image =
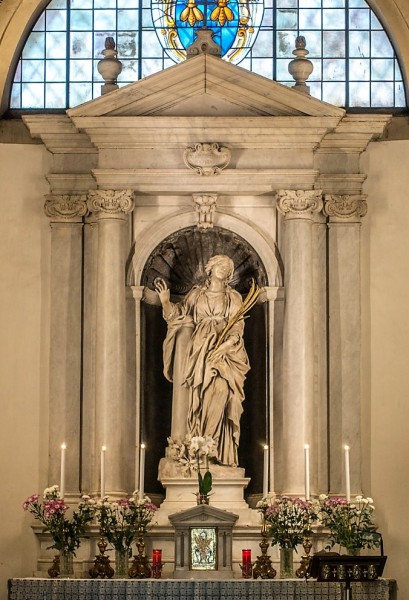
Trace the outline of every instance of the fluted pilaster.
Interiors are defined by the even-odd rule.
[[[98,460],[101,445],[106,445],[106,473],[105,488],[107,494],[121,494],[127,491],[127,479],[132,458],[130,454],[130,425],[126,407],[126,347],[125,324],[125,254],[126,226],[129,214],[134,208],[133,190],[94,190],[88,193],[88,208],[95,214],[98,230],[96,321],[95,364],[95,395],[96,405],[95,436],[95,460]]]

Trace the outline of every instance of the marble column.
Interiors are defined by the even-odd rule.
[[[66,457],[65,497],[78,495],[80,488],[81,400],[81,382],[82,360],[81,346],[82,330],[82,259],[83,249],[82,238],[83,218],[87,213],[86,195],[47,195],[44,209],[51,222],[51,243],[50,346],[49,401],[49,484],[60,484],[60,448],[63,442],[67,446]]]
[[[135,483],[135,489],[138,489],[140,472],[140,444],[145,440],[141,440],[141,390],[140,386],[141,364],[141,302],[144,290],[144,286],[131,286],[135,307],[135,366],[136,374],[135,397],[135,438],[134,445],[135,451],[134,455],[135,459],[134,475]]]
[[[94,190],[88,193],[88,209],[96,215],[98,231],[96,322],[95,375],[95,397],[96,401],[95,432],[95,459],[98,460],[101,446],[106,445],[105,462],[105,490],[108,495],[122,495],[128,492],[126,483],[132,450],[129,446],[129,422],[126,403],[126,345],[125,322],[125,246],[127,231],[128,215],[134,208],[133,190]]]
[[[313,190],[282,190],[277,192],[277,208],[284,216],[284,271],[285,305],[283,352],[283,383],[282,424],[281,493],[304,496],[305,487],[304,446],[307,442],[311,448],[311,459],[316,453],[316,434],[314,430],[314,344],[312,227],[314,215],[322,209],[321,191]]]
[[[361,195],[325,195],[324,213],[329,217],[329,386],[330,393],[329,414],[330,440],[330,477],[329,488],[330,492],[345,494],[345,473],[343,461],[343,445],[350,445],[350,470],[352,495],[361,493],[361,301],[360,252],[360,231],[361,219],[367,212],[366,196]]]

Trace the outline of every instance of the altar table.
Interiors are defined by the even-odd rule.
[[[26,578],[9,580],[9,600],[342,600],[342,585],[338,583],[318,582],[314,580],[250,580],[241,579],[217,581],[213,580],[176,580],[172,579],[124,580],[55,579]],[[396,581],[387,579],[380,579],[376,581],[352,584],[352,600],[394,600]]]

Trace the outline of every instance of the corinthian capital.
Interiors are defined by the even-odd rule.
[[[314,213],[316,213],[322,210],[323,203],[321,190],[280,190],[276,192],[277,207],[280,212],[285,215],[286,219],[301,219],[299,218],[311,219]]]
[[[82,220],[82,218],[88,214],[87,201],[86,195],[77,195],[64,194],[60,195],[47,195],[44,207],[45,215],[55,221],[68,221],[77,222]]]
[[[133,190],[93,190],[88,193],[88,207],[91,212],[96,213],[100,213],[100,216],[118,216],[122,213],[128,214],[134,209],[134,201]]]
[[[330,217],[332,222],[360,222],[361,218],[364,217],[367,212],[366,196],[362,195],[325,195],[325,202],[323,211],[326,216]]]

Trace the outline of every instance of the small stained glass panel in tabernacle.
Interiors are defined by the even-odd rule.
[[[191,570],[217,570],[217,531],[215,527],[193,527],[190,531],[191,566]]]

